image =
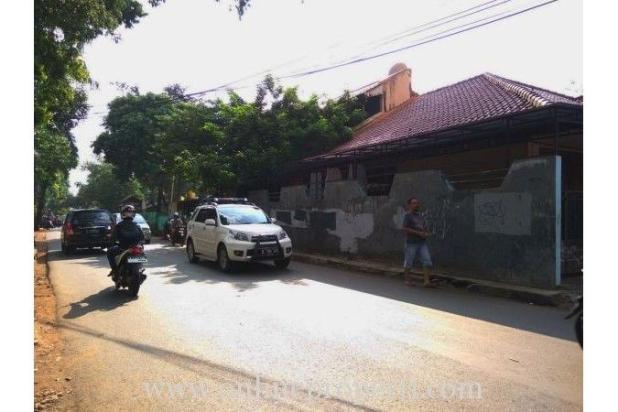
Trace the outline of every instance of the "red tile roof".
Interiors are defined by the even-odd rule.
[[[493,120],[501,117],[536,108],[560,104],[582,106],[582,100],[491,74],[486,73],[412,98],[397,108],[357,130],[351,140],[326,153],[312,158],[342,153],[363,147],[423,135],[435,131],[446,130],[453,127],[475,122]]]

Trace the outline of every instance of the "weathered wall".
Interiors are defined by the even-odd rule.
[[[279,202],[269,202],[263,191],[250,192],[250,198],[279,220],[286,229],[299,249],[330,254],[349,254],[401,263],[404,238],[401,228],[406,199],[413,195],[421,200],[433,235],[428,242],[437,270],[449,273],[516,284],[552,287],[556,285],[556,267],[560,257],[560,249],[556,247],[557,225],[560,221],[560,209],[555,192],[560,190],[555,167],[559,167],[559,158],[544,157],[518,160],[513,163],[500,188],[488,190],[455,190],[440,170],[431,170],[396,173],[389,195],[370,197],[366,195],[362,184],[355,180],[327,181],[322,198],[314,200],[308,196],[306,186],[294,186],[282,188]]]

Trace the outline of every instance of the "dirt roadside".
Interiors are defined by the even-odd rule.
[[[64,361],[62,341],[57,326],[57,315],[56,300],[51,283],[48,276],[46,231],[36,231],[34,237],[36,252],[34,266],[34,410],[65,411],[74,409],[71,395],[72,391],[72,377],[67,375],[64,371]]]

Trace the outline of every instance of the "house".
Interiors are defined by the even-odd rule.
[[[322,253],[351,255],[401,263],[404,237],[401,227],[406,199],[414,195],[423,203],[433,234],[429,243],[438,271],[515,284],[554,287],[560,285],[564,276],[571,273],[581,273],[583,249],[583,97],[571,97],[489,73],[482,74],[423,94],[413,92],[412,71],[400,62],[392,68],[386,78],[360,90],[366,97],[366,110],[370,117],[357,127],[352,138],[334,149],[298,162],[288,172],[279,192],[253,191],[249,196],[284,224],[299,248]]]

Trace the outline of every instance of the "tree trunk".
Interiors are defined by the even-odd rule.
[[[34,229],[37,230],[40,228],[40,224],[43,212],[43,209],[45,205],[45,198],[48,187],[48,183],[46,182],[41,184],[39,191],[38,197],[36,203],[36,209],[34,225]]]
[[[163,182],[161,181],[158,187],[157,203],[156,208],[156,212],[159,213],[161,212],[161,209],[163,197]]]

